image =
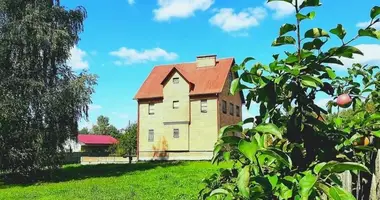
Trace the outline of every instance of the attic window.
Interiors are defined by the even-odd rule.
[[[173,109],[178,109],[179,107],[179,101],[173,101]]]
[[[173,84],[178,84],[179,83],[179,79],[180,78],[176,77],[174,78],[173,79]]]

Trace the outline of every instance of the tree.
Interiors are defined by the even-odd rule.
[[[66,65],[70,54],[70,49],[79,42],[79,35],[83,30],[83,22],[86,17],[85,8],[79,7],[73,10],[67,10],[59,4],[59,0],[0,0],[0,123],[0,171],[9,171],[29,175],[39,169],[55,167],[60,163],[64,143],[67,139],[76,137],[78,128],[77,121],[83,117],[87,117],[88,106],[91,102],[91,95],[94,91],[93,87],[96,83],[96,76],[89,74],[85,71],[78,73],[73,72],[71,66]]]
[[[130,159],[130,163],[132,159],[132,156],[136,154],[137,148],[137,123],[132,123],[125,129],[123,134],[120,136],[119,143],[112,147],[114,149],[115,153],[121,156],[128,156]]]
[[[120,133],[117,128],[109,123],[109,118],[105,116],[101,115],[97,118],[97,124],[93,126],[92,130],[94,134],[105,135],[110,135],[116,138],[119,138],[120,134]]]
[[[79,134],[90,134],[89,130],[87,130],[89,129],[85,127],[83,128],[79,131]]]
[[[315,17],[315,12],[302,13],[307,9],[322,5],[319,0],[294,1],[290,0],[268,0],[268,2],[277,1],[293,6],[296,12],[295,24],[288,23],[281,26],[278,37],[271,45],[275,47],[294,45],[296,49],[290,53],[288,47],[284,55],[274,54],[272,62],[267,65],[255,62],[249,69],[247,64],[255,59],[249,56],[239,65],[235,65],[231,71],[240,71],[240,76],[231,83],[230,91],[232,95],[242,90],[246,92],[246,105],[249,110],[253,102],[259,104],[259,115],[254,118],[249,118],[235,125],[223,127],[220,131],[220,137],[214,148],[213,163],[228,161],[235,163],[231,168],[223,169],[205,180],[206,186],[200,193],[200,198],[216,197],[216,199],[326,199],[355,199],[352,193],[343,189],[338,174],[347,170],[357,179],[355,194],[357,199],[370,199],[369,185],[372,181],[371,173],[375,170],[374,163],[377,153],[375,144],[359,145],[355,142],[357,138],[369,137],[380,138],[380,72],[377,66],[354,64],[348,68],[346,76],[337,76],[330,64],[344,65],[340,58],[352,58],[355,54],[364,55],[358,48],[351,46],[352,42],[362,37],[369,37],[380,40],[380,31],[372,27],[379,22],[380,7],[376,6],[370,12],[370,22],[367,28],[359,30],[357,35],[351,39],[345,39],[346,31],[340,23],[328,32],[319,27],[310,29],[301,35],[301,25]],[[320,116],[331,114],[333,109],[339,106],[352,107],[356,119],[344,124],[341,119],[330,121],[324,119]],[[323,94],[331,97],[326,110],[315,104],[315,97]],[[242,132],[244,124],[253,123],[253,126],[244,132],[244,137],[230,136],[229,132]],[[348,100],[343,104],[336,102],[336,98],[342,95],[352,99],[352,105]],[[327,46],[333,36],[340,40],[340,46]],[[365,107],[369,102],[373,102],[372,114]],[[371,198],[380,196],[375,194]]]

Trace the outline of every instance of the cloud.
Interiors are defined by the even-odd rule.
[[[283,18],[292,14],[295,12],[295,7],[292,5],[286,2],[280,1],[274,1],[267,3],[265,1],[265,6],[271,10],[273,10],[274,11],[273,18],[278,19]],[[302,0],[298,0],[299,5],[304,1]],[[293,0],[293,4],[296,2]]]
[[[129,5],[133,5],[135,2],[135,0],[127,0],[127,1]]]
[[[139,51],[135,49],[130,49],[126,47],[121,47],[119,50],[110,52],[110,55],[116,57],[120,60],[115,61],[114,64],[117,65],[128,65],[138,63],[144,63],[150,61],[156,61],[160,59],[167,60],[174,60],[178,58],[177,54],[173,52],[167,52],[167,51],[160,48],[156,48]]]
[[[129,115],[125,113],[112,112],[112,114],[118,117],[118,118],[125,119],[129,118]]]
[[[361,45],[356,45],[355,47],[362,51],[364,55],[362,56],[363,55],[354,54],[353,59],[346,58],[342,58],[340,59],[344,64],[344,66],[338,65],[331,65],[334,67],[339,69],[340,68],[346,69],[344,68],[349,67],[354,63],[380,65],[380,53],[379,55],[380,49],[380,44],[359,44]]]
[[[101,109],[103,107],[100,105],[95,104],[91,104],[90,103],[89,108],[90,111],[97,110]]]
[[[261,7],[257,7],[255,8],[247,8],[238,13],[234,13],[234,9],[230,8],[224,8],[217,10],[217,12],[209,21],[211,24],[216,26],[220,28],[224,31],[226,32],[230,32],[239,31],[245,29],[249,29],[250,27],[257,26],[261,23],[259,22],[266,17],[267,13],[265,9]]]
[[[199,10],[202,11],[209,9],[214,2],[214,0],[158,0],[158,4],[159,8],[153,10],[154,16],[154,20],[159,21],[167,21],[171,19],[172,18],[187,18],[194,15],[195,12]]]
[[[360,22],[356,24],[356,27],[361,28],[366,28],[370,23],[370,21],[365,21],[367,22]],[[380,29],[380,22],[377,23],[372,26],[372,27],[376,29]]]
[[[67,65],[69,65],[73,70],[77,70],[86,69],[89,67],[88,61],[84,59],[87,55],[87,53],[76,46],[74,46],[70,51],[70,55],[71,55],[68,61],[67,60]]]

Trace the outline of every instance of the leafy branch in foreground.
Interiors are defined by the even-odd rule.
[[[280,1],[293,5],[296,11],[296,24],[285,24],[280,28],[279,37],[274,40],[272,46],[294,45],[296,50],[292,52],[285,52],[285,56],[273,55],[274,61],[268,65],[256,63],[251,67],[247,67],[248,63],[254,60],[252,57],[246,58],[241,65],[235,65],[232,70],[240,72],[240,76],[231,83],[230,91],[233,95],[242,90],[246,93],[246,104],[248,111],[253,101],[259,105],[259,115],[234,125],[223,127],[220,131],[220,137],[214,148],[213,164],[225,161],[233,162],[233,167],[225,169],[204,180],[206,187],[199,192],[200,199],[306,199],[356,199],[352,193],[344,189],[338,174],[349,170],[357,180],[356,198],[369,199],[369,188],[362,184],[371,183],[374,156],[376,157],[376,146],[373,141],[380,136],[380,74],[377,66],[355,64],[349,69],[346,77],[338,76],[331,65],[344,65],[340,58],[354,58],[354,55],[364,55],[356,46],[350,46],[352,42],[362,37],[369,37],[380,40],[380,31],[375,29],[374,24],[379,23],[380,7],[376,6],[370,12],[371,21],[367,28],[359,30],[357,35],[351,39],[346,39],[347,34],[341,23],[329,31],[318,27],[310,29],[301,34],[301,24],[315,17],[315,12],[303,13],[303,8],[321,6],[320,0],[305,0],[299,6],[298,1],[286,0],[271,0],[267,2]],[[339,107],[345,108],[352,107],[356,119],[342,123],[343,119],[338,116],[331,120],[326,120],[326,116],[332,116],[334,109],[339,111]],[[319,94],[331,97],[326,110],[316,104],[316,98]],[[341,42],[340,46],[328,48],[327,44],[334,34]],[[243,137],[231,136],[230,132],[243,132]],[[373,104],[374,109],[370,112],[365,106]],[[371,138],[371,142],[360,142],[363,138]],[[247,125],[252,128],[244,129]]]

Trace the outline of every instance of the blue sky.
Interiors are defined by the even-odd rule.
[[[262,0],[115,0],[110,1],[98,0],[61,0],[62,5],[68,8],[82,6],[86,8],[88,17],[84,23],[86,28],[81,35],[81,40],[77,46],[72,49],[72,57],[68,62],[76,72],[85,69],[99,76],[96,92],[93,96],[93,103],[90,107],[90,113],[89,122],[81,120],[80,127],[91,126],[99,115],[109,116],[112,124],[119,128],[123,128],[130,122],[136,121],[137,115],[137,104],[133,97],[153,67],[160,64],[187,62],[194,61],[197,55],[216,54],[219,58],[228,57],[234,57],[239,64],[246,56],[254,56],[259,63],[270,63],[272,54],[284,52],[284,48],[272,48],[271,43],[277,37],[279,28],[283,23],[294,23],[294,10],[283,2],[274,2],[267,4]],[[342,23],[348,33],[346,39],[352,38],[357,32],[358,28],[369,22],[369,10],[377,4],[375,0],[350,1],[346,0],[322,0],[323,6],[315,9],[317,13],[316,18],[312,21],[304,21],[303,30],[315,27],[319,27],[328,30],[335,27],[337,23]],[[366,55],[355,59],[364,63],[380,63],[380,44],[378,40],[364,38],[352,44],[358,46]],[[346,68],[333,66],[339,74],[343,74]],[[327,101],[322,95],[318,100],[321,105]],[[339,40],[334,38],[330,45],[339,44]],[[257,112],[255,106],[249,113],[253,114]],[[348,66],[352,61],[345,60]],[[311,10],[305,8],[305,13]],[[250,115],[245,111],[244,116]]]

